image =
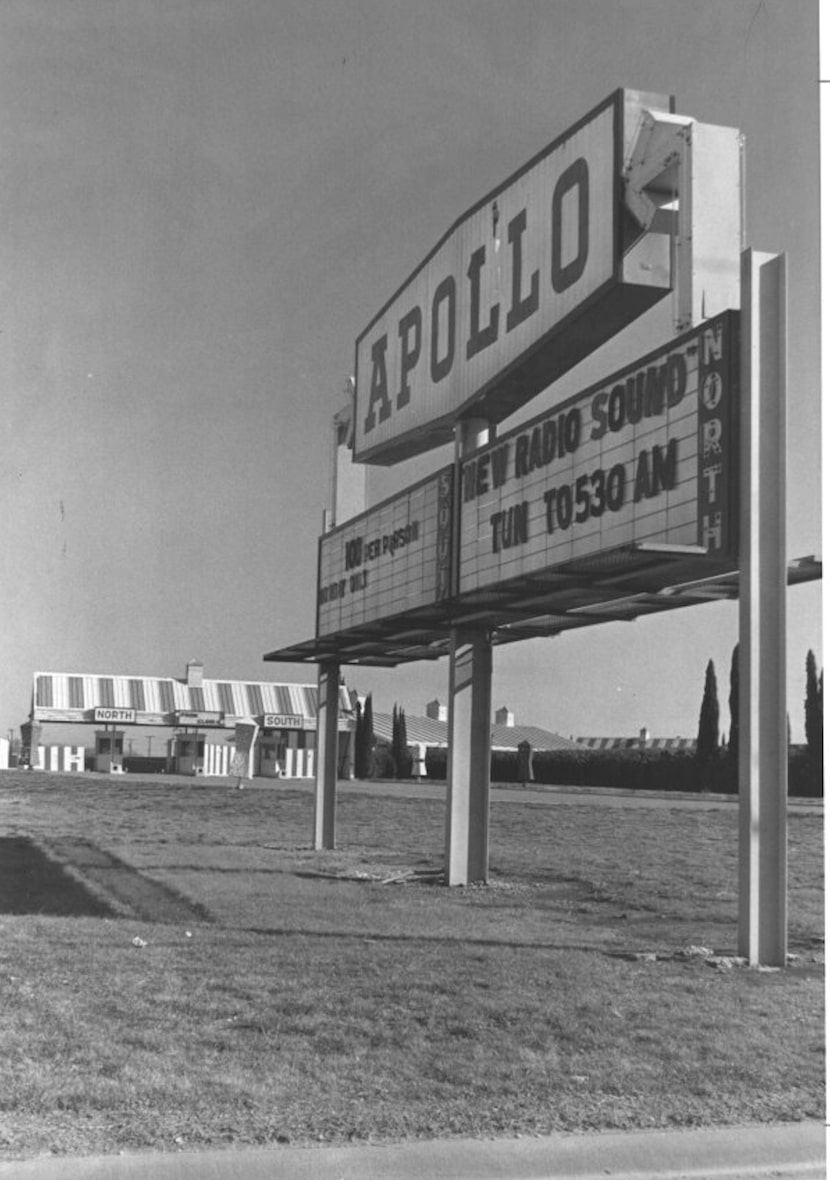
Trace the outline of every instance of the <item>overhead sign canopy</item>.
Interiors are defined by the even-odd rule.
[[[494,647],[532,638],[548,637],[603,622],[626,621],[683,607],[739,598],[738,568],[709,572],[704,552],[696,548],[673,550],[645,544],[628,546],[594,557],[577,558],[548,573],[524,577],[505,585],[484,589],[453,602],[423,609],[408,616],[364,624],[333,635],[303,641],[265,655],[263,659],[275,662],[393,667],[408,662],[439,659],[450,654],[450,627],[467,626],[488,630]],[[788,563],[787,578],[791,586],[821,578],[822,560],[806,556]]]
[[[668,238],[643,257],[623,236],[622,168],[645,107],[669,111],[673,102],[666,96],[619,90],[460,218],[356,341],[354,460],[388,464],[448,441],[457,418],[468,414],[497,422],[512,413],[646,310],[672,288]]]

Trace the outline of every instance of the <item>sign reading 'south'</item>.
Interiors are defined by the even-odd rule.
[[[454,422],[465,413],[498,422],[521,406],[662,297],[670,288],[668,266],[625,259],[622,242],[621,182],[624,154],[647,98],[649,107],[669,107],[667,97],[620,90],[474,207],[456,223],[356,341],[354,459],[388,464],[449,440]]]
[[[472,456],[461,467],[458,593],[463,594],[554,567],[572,559],[638,543],[703,548],[714,558],[737,561],[736,478],[738,372],[737,313],[727,312],[512,432]]]
[[[452,570],[453,468],[449,467],[320,537],[318,579],[317,634],[323,636],[441,602],[450,595]]]

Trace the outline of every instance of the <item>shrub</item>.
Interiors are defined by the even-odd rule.
[[[372,753],[369,774],[369,778],[388,779],[393,779],[397,777],[395,760],[390,745],[382,741],[378,741]]]
[[[538,784],[569,786],[588,786],[635,790],[652,790],[696,793],[704,790],[703,772],[706,776],[706,789],[719,794],[736,794],[738,790],[738,766],[725,749],[703,770],[693,750],[620,749],[616,750],[575,749],[556,751],[535,751],[533,761],[534,781]],[[792,796],[817,797],[823,795],[823,782],[816,776],[805,749],[790,750],[788,794]],[[491,755],[491,782],[520,783],[518,751],[493,751]],[[437,781],[447,781],[447,749],[428,748],[425,761],[427,777]]]
[[[447,777],[447,756],[448,752],[445,748],[431,747],[426,748],[424,762],[426,775],[428,779],[438,781],[446,781]]]

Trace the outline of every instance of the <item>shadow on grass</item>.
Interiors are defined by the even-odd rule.
[[[89,841],[77,838],[60,838],[41,844],[24,837],[0,837],[0,913],[17,915],[38,914],[66,917],[127,917],[162,923],[210,922],[213,918],[203,906],[195,904],[162,884],[147,877]]]
[[[115,913],[113,907],[95,895],[33,842],[23,837],[7,837],[0,839],[0,912],[13,915],[44,914],[65,917],[112,917]]]
[[[273,927],[246,927],[243,932],[252,936],[281,937],[298,937],[311,940],[344,940],[377,943],[420,945],[449,944],[456,946],[485,947],[511,950],[554,951],[577,952],[596,955],[608,953],[601,943],[552,942],[536,939],[520,940],[494,937],[466,936],[454,932],[433,934],[370,932],[363,930],[322,930],[305,927]],[[616,952],[615,957],[621,957],[624,952]]]

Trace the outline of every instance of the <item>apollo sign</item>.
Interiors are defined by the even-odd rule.
[[[549,569],[572,559],[638,543],[703,550],[712,557],[734,564],[737,559],[736,486],[737,466],[737,313],[725,313],[498,440],[462,464],[458,590],[460,595]]]
[[[496,422],[509,415],[669,291],[669,272],[658,267],[638,267],[636,275],[627,273],[622,251],[620,191],[624,148],[640,110],[630,92],[619,91],[461,218],[361,335],[355,348],[355,460],[390,463],[449,440],[455,420],[470,414]],[[649,95],[649,105],[666,105],[668,100]]]

